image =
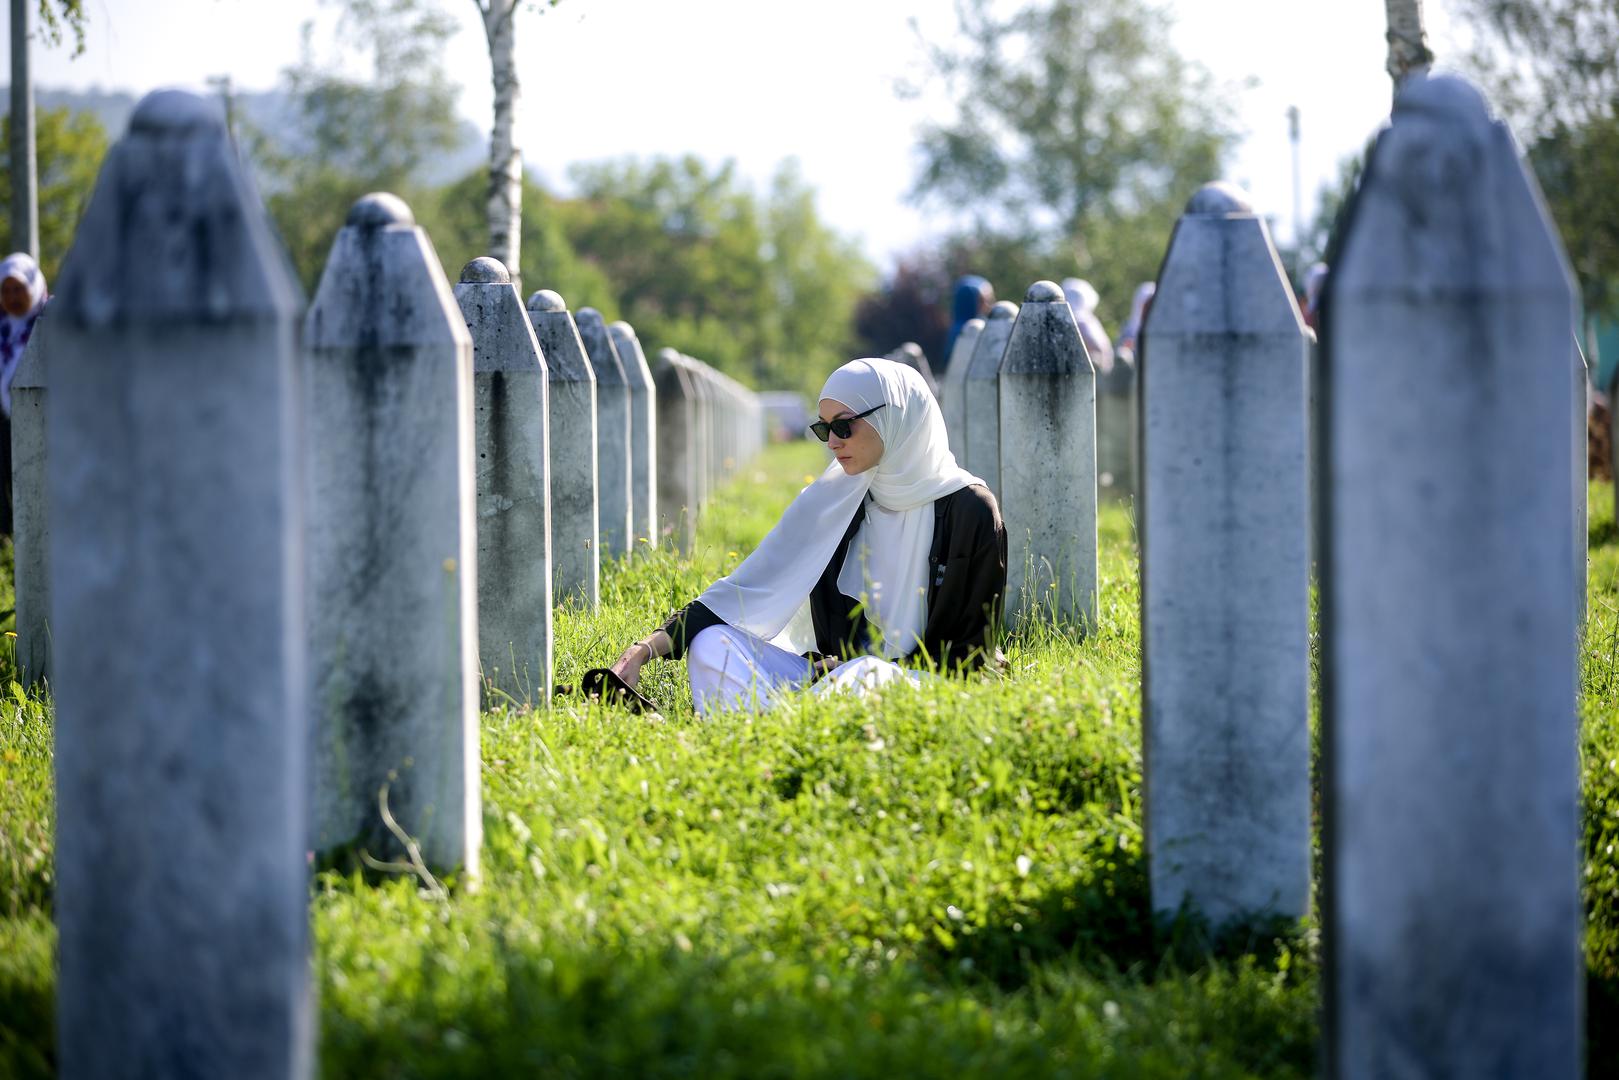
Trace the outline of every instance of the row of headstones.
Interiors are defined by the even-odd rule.
[[[26,626],[24,663],[51,665],[57,802],[58,1045],[63,1076],[176,1073],[244,1077],[309,1075],[312,1031],[307,952],[307,854],[355,850],[476,875],[482,834],[478,708],[480,658],[488,689],[535,702],[550,696],[552,597],[595,604],[600,560],[668,536],[688,546],[697,506],[761,445],[762,415],[752,393],[698,361],[666,350],[649,367],[633,331],[542,290],[525,306],[500,263],[475,259],[452,290],[426,235],[394,196],[368,195],[350,210],[307,312],[214,102],[170,91],[145,98],[106,160],[13,402],[17,445],[19,626]]]
[[[1310,911],[1312,818],[1309,717],[1311,534],[1320,531],[1327,1018],[1330,1070],[1336,1075],[1577,1075],[1581,1051],[1577,689],[1586,582],[1586,365],[1575,343],[1572,274],[1510,134],[1465,80],[1421,77],[1408,82],[1369,160],[1328,289],[1321,348],[1302,321],[1265,224],[1236,189],[1210,184],[1189,202],[1163,262],[1138,368],[1145,821],[1153,907],[1164,916],[1192,908],[1215,927]],[[957,457],[998,493],[1010,542],[1010,604],[1096,625],[1097,381],[1060,289],[1039,281],[1021,306],[1002,304],[958,342],[940,394]]]
[[[999,474],[1001,456],[1001,428],[999,420],[1000,373],[1012,341],[1020,307],[1008,300],[995,303],[987,317],[968,320],[956,338],[938,392],[951,448],[959,464],[987,480]],[[1107,372],[1093,372],[1095,405],[1095,470],[1099,497],[1126,502],[1136,494],[1136,424],[1135,363],[1121,355]],[[1053,304],[1049,283],[1040,283],[1034,303]],[[1056,314],[1054,309],[1041,309],[1048,315]]]

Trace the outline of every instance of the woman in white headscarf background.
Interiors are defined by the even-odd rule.
[[[9,423],[11,411],[11,386],[24,352],[48,298],[45,279],[34,259],[25,253],[15,253],[0,261],[0,411],[5,416],[0,434],[0,485],[5,491],[0,509],[0,534],[10,535],[12,531],[11,473]]]
[[[1093,366],[1099,375],[1105,375],[1112,371],[1114,355],[1112,343],[1096,311],[1100,299],[1097,290],[1086,280],[1072,277],[1064,280],[1062,287],[1067,301]]]
[[[1007,541],[996,501],[982,481],[956,465],[936,400],[914,368],[885,359],[860,359],[838,368],[822,389],[814,434],[826,441],[836,460],[789,505],[781,520],[734,572],[716,582],[659,629],[626,649],[612,669],[633,687],[645,662],[657,657],[686,658],[695,707],[701,715],[722,708],[769,707],[781,693],[815,682],[817,691],[867,688],[900,678],[920,679],[916,666],[965,671],[1001,662],[994,642],[1006,579]]]

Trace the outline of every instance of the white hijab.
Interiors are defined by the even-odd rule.
[[[0,279],[12,278],[24,285],[28,292],[30,304],[29,309],[24,315],[15,317],[0,311],[0,411],[10,417],[10,387],[17,371],[20,359],[34,329],[47,297],[45,278],[34,259],[28,253],[12,253],[0,261]]]
[[[856,413],[884,405],[865,418],[876,430],[885,448],[877,465],[852,477],[835,461],[790,504],[777,525],[732,573],[712,584],[698,599],[727,623],[768,640],[777,639],[800,612],[860,506],[869,495],[865,520],[854,538],[839,575],[839,590],[866,603],[866,617],[882,631],[882,653],[893,658],[910,652],[925,627],[928,559],[935,516],[932,504],[941,497],[982,481],[959,467],[949,449],[942,413],[920,374],[909,366],[885,359],[858,359],[838,368],[826,382],[819,397],[840,402]],[[795,651],[803,651],[802,640],[779,643]]]

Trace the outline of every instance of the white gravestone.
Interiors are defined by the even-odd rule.
[[[1000,504],[1008,542],[1007,613],[1015,619],[1054,616],[1059,620],[1094,628],[1097,618],[1097,499],[1094,371],[1061,287],[1049,281],[1034,282],[1014,320],[1004,358],[999,367]]]
[[[959,463],[965,463],[965,380],[975,346],[985,324],[984,319],[974,318],[966,322],[958,334],[951,352],[950,361],[940,385],[940,404],[946,428],[949,447]]]
[[[653,377],[640,342],[629,322],[617,321],[608,327],[624,366],[630,389],[632,543],[638,548],[656,543],[658,526],[657,503],[657,413]]]
[[[551,468],[553,593],[556,604],[574,602],[593,612],[599,604],[600,550],[598,520],[598,485],[595,380],[582,343],[562,297],[551,290],[541,290],[528,297],[527,310],[548,369]]]
[[[655,384],[658,447],[657,502],[659,514],[658,541],[666,536],[671,538],[680,553],[689,554],[694,547],[696,510],[696,451],[695,444],[696,410],[695,391],[689,374],[678,353],[670,347],[660,350],[652,371]]]
[[[1143,710],[1146,838],[1153,908],[1170,916],[1187,903],[1217,928],[1231,922],[1306,916],[1310,897],[1310,827],[1308,462],[1306,405],[1307,333],[1264,222],[1240,191],[1211,183],[1194,196],[1173,232],[1153,305],[1151,346],[1141,367],[1144,497],[1138,506],[1142,540]]]
[[[993,306],[975,345],[962,389],[965,420],[964,445],[966,460],[960,463],[982,479],[992,492],[1000,496],[1000,457],[999,370],[1019,307],[1008,301],[1000,301]]]
[[[481,671],[486,684],[517,703],[547,705],[553,678],[552,590],[547,371],[522,300],[502,263],[487,257],[468,262],[454,291],[473,343],[479,647]]]
[[[354,845],[376,857],[403,850],[381,815],[379,800],[386,785],[388,809],[431,866],[477,871],[481,831],[477,653],[475,483],[473,471],[472,341],[431,244],[402,200],[375,193],[356,201],[334,243],[306,322],[305,434],[310,451],[310,584],[314,805],[312,846],[318,853]]]
[[[631,401],[629,380],[613,339],[601,314],[588,306],[577,313],[576,327],[596,380],[598,469],[598,523],[601,539],[601,551],[604,558],[621,557],[633,549],[633,526],[631,439]]]
[[[1327,1072],[1347,1078],[1400,1075],[1575,1077],[1581,1070],[1583,982],[1574,540],[1571,534],[1569,337],[1575,318],[1569,267],[1508,129],[1491,117],[1481,94],[1459,77],[1408,77],[1368,159],[1326,295],[1323,374],[1328,480],[1323,612],[1323,729]]]
[[[47,440],[45,418],[50,342],[50,318],[42,317],[37,323],[12,380],[10,425],[12,481],[16,656],[19,675],[24,686],[32,686],[49,680],[50,636],[48,562],[49,513],[47,481]]]
[[[939,386],[931,365],[920,345],[907,341],[887,354],[883,358],[912,367],[919,373],[936,400],[939,396]]]
[[[297,1078],[311,1075],[313,1024],[308,948],[305,840],[306,690],[298,334],[302,300],[214,101],[173,91],[149,95],[136,107],[126,135],[109,151],[51,304],[48,437],[56,779],[57,1066],[65,1080],[118,1076]]]

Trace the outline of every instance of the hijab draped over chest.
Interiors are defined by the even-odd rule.
[[[864,501],[867,513],[850,546],[838,578],[840,591],[865,603],[867,619],[882,631],[882,653],[895,658],[910,652],[924,631],[928,563],[937,499],[983,481],[959,467],[949,449],[942,414],[920,375],[907,365],[883,359],[859,359],[838,368],[824,385],[819,398],[835,400],[857,414],[883,405],[866,417],[884,444],[878,465],[852,477],[835,461],[793,500],[775,527],[732,573],[712,584],[698,600],[727,623],[767,640],[776,639],[803,608]]]
[[[17,280],[27,288],[30,303],[28,311],[22,317],[0,312],[0,408],[8,418],[10,414],[10,388],[24,350],[32,334],[47,297],[45,278],[34,259],[25,253],[15,253],[0,261],[0,280],[8,278]]]

